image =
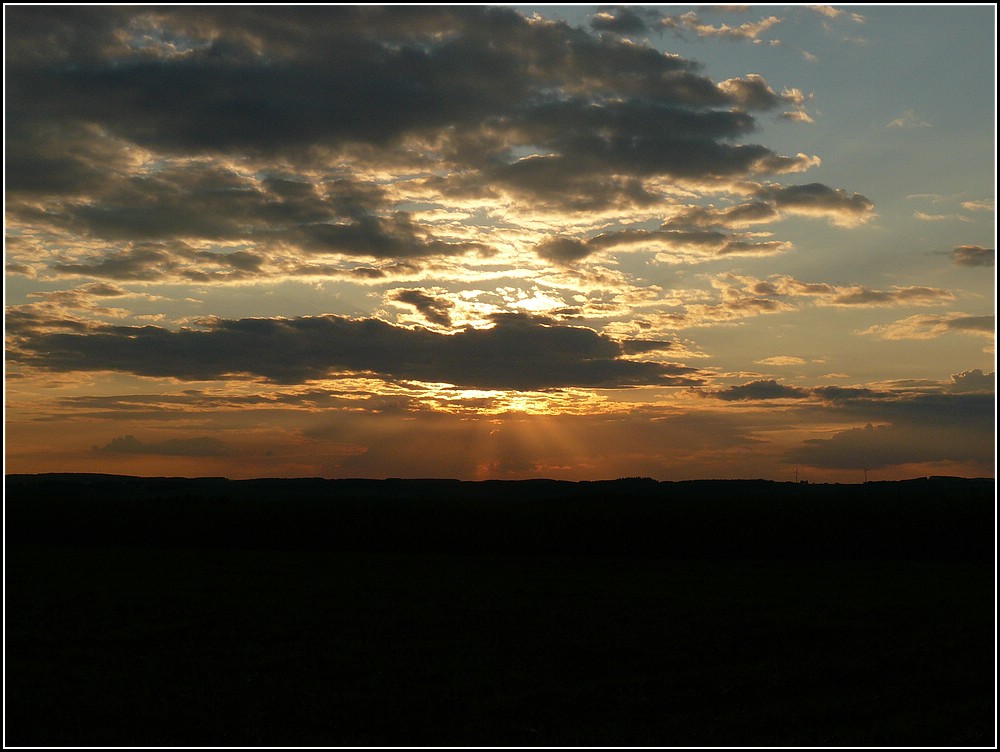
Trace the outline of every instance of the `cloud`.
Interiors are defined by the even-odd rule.
[[[5,265],[5,270],[7,274],[12,274],[21,275],[32,279],[37,276],[37,272],[35,268],[27,264],[15,262],[7,262]]]
[[[784,187],[772,185],[758,187],[755,191],[753,201],[721,209],[715,207],[691,206],[683,207],[664,223],[663,229],[700,228],[739,228],[778,220],[787,215],[801,215],[827,219],[834,224],[842,226],[852,226],[863,223],[874,216],[872,201],[859,194],[848,195],[845,191],[817,183]]]
[[[689,61],[610,38],[598,38],[564,24],[528,19],[511,9],[482,7],[426,8],[375,7],[286,9],[280,15],[267,8],[232,10],[190,8],[105,14],[99,8],[76,14],[72,32],[85,39],[89,52],[70,69],[39,66],[43,54],[65,55],[47,27],[56,22],[54,14],[26,9],[8,18],[15,86],[7,95],[28,106],[30,90],[38,100],[25,114],[62,121],[91,119],[142,145],[163,150],[273,152],[297,145],[361,143],[383,146],[408,133],[474,123],[512,111],[515,105],[553,84],[568,91],[580,89],[599,95],[666,96],[676,104],[727,104],[730,98],[708,79],[695,75]],[[143,24],[155,35],[183,38],[190,49],[180,55],[152,47],[135,31]],[[155,85],[157,98],[144,96]],[[253,88],[236,84],[252,79]]]
[[[931,305],[946,301],[954,300],[954,295],[948,291],[937,288],[919,286],[895,287],[889,291],[875,290],[862,286],[839,288],[837,294],[828,301],[828,305],[841,306],[870,306],[893,305]]]
[[[170,330],[153,326],[136,327],[95,325],[83,333],[22,330],[9,359],[50,371],[112,371],[185,380],[215,380],[256,376],[276,383],[294,383],[368,373],[381,378],[450,383],[459,386],[508,389],[541,389],[576,386],[612,388],[645,385],[695,385],[701,382],[694,369],[677,364],[625,360],[623,344],[586,328],[565,326],[524,314],[495,314],[490,329],[467,328],[448,335],[421,328],[407,329],[375,319],[352,319],[332,315],[286,319],[209,320],[202,329]]]
[[[834,432],[829,438],[808,439],[788,453],[786,460],[793,463],[831,469],[874,468],[925,462],[970,461],[986,466],[993,462],[995,440],[994,431],[995,397],[993,375],[975,369],[953,375],[949,383],[927,384],[901,389],[874,389],[866,387],[816,387],[808,391],[823,402],[821,416],[827,420],[849,420],[867,425]]]
[[[955,264],[962,266],[993,266],[995,263],[995,249],[982,247],[973,245],[964,245],[960,246],[956,246],[950,254]]]
[[[879,391],[864,387],[853,387],[825,386],[812,389],[814,395],[827,402],[837,404],[852,403],[858,400],[865,400],[877,398],[885,398],[890,396],[888,392]]]
[[[805,399],[810,397],[810,392],[804,389],[783,385],[772,379],[753,381],[742,385],[729,387],[723,390],[717,391],[702,392],[702,395],[726,401],[747,401],[785,399]]]
[[[835,413],[869,422],[863,427],[838,432],[828,439],[809,439],[788,454],[788,461],[824,468],[876,468],[921,462],[972,461],[984,465],[991,464],[995,455],[994,417],[995,399],[991,381],[987,386],[981,372],[965,372],[953,378],[952,392],[918,393],[895,393],[858,389],[856,394],[833,399]],[[961,386],[966,379],[976,387],[964,393]]]
[[[197,249],[199,241],[250,243],[262,251],[289,247],[308,254],[336,254],[359,257],[396,258],[460,255],[470,252],[489,253],[491,249],[482,243],[436,237],[430,227],[415,222],[407,211],[390,211],[382,190],[373,184],[343,179],[313,182],[302,176],[293,179],[268,177],[261,179],[201,159],[165,167],[150,175],[140,175],[112,182],[94,195],[60,202],[58,211],[50,207],[40,213],[33,201],[13,205],[12,210],[26,221],[43,221],[52,226],[91,237],[138,243],[128,250],[115,250],[95,259],[55,264],[58,271],[133,279],[139,267],[144,278],[149,278],[151,265],[162,272],[206,278],[219,272],[200,268],[213,265],[226,268],[230,277],[258,274],[267,260],[261,253],[240,248],[230,253]]]
[[[661,179],[700,181],[802,171],[818,162],[807,155],[782,156],[759,144],[733,142],[755,131],[754,111],[797,105],[793,90],[777,93],[756,73],[715,83],[694,62],[619,38],[496,7],[300,7],[289,9],[190,6],[165,8],[20,8],[7,16],[8,191],[23,199],[9,204],[14,216],[108,239],[228,239],[296,243],[309,250],[387,258],[451,255],[484,250],[473,242],[438,238],[405,214],[405,196],[391,189],[351,209],[332,195],[318,166],[329,165],[333,175],[379,175],[364,188],[375,195],[379,185],[437,186],[457,199],[497,195],[580,211],[651,205],[663,197],[651,183]],[[683,22],[702,35],[757,40],[779,21],[775,16],[735,27],[702,25],[686,14]],[[640,29],[658,17],[658,12],[627,8],[594,17],[595,28]],[[67,196],[57,212],[34,212],[38,196]],[[267,174],[278,161],[289,175]]]
[[[749,74],[745,77],[725,80],[719,84],[720,89],[730,94],[736,103],[748,109],[765,110],[772,109],[789,100],[788,96],[779,96],[767,83],[763,77],[758,74]]]
[[[900,128],[904,129],[923,128],[930,128],[931,124],[923,120],[915,114],[913,110],[907,110],[903,114],[889,122],[886,126],[888,128]]]
[[[653,25],[661,19],[661,13],[651,9],[626,7],[619,7],[610,11],[600,11],[590,20],[590,27],[598,31],[608,31],[623,35],[648,33]]]
[[[203,456],[224,456],[230,453],[229,447],[222,441],[214,437],[174,438],[157,442],[145,443],[130,435],[126,435],[112,440],[103,446],[93,446],[94,451],[99,453],[178,456],[198,457]]]
[[[980,369],[972,369],[951,376],[951,391],[956,392],[995,392],[995,373],[993,372],[986,374]]]
[[[119,280],[151,280],[159,278],[176,267],[177,263],[165,245],[134,244],[125,251],[113,251],[103,256],[94,258],[83,263],[60,262],[52,265],[53,269],[64,273]]]
[[[924,314],[915,315],[883,325],[875,325],[858,333],[865,335],[872,335],[889,340],[912,339],[930,339],[954,332],[993,338],[995,331],[995,316],[991,315],[977,316],[960,313],[951,313],[946,315]]]
[[[770,185],[762,187],[754,194],[757,199],[772,202],[778,209],[800,215],[823,217],[838,225],[851,226],[865,222],[873,216],[874,205],[869,199],[859,193],[849,194],[841,189],[834,189],[820,183],[786,186]]]
[[[927,428],[923,431],[892,425],[873,426],[870,422],[863,428],[855,428],[840,432],[829,439],[810,439],[788,454],[787,461],[813,467],[835,469],[876,469],[897,465],[926,462],[957,461],[973,461],[986,464],[993,455],[992,445],[984,446],[982,434],[975,434],[966,427]]]
[[[970,211],[994,211],[995,203],[990,200],[973,200],[962,202],[962,207]]]
[[[796,122],[810,124],[815,123],[813,119],[808,113],[803,110],[797,110],[793,111],[788,111],[781,113],[781,118]]]
[[[621,343],[624,353],[630,355],[669,350],[675,348],[676,343],[660,340],[630,339],[632,340],[623,340]]]
[[[469,242],[452,243],[428,238],[426,229],[417,225],[406,212],[397,212],[389,217],[364,217],[348,223],[316,223],[300,226],[287,235],[287,239],[307,251],[379,258],[412,258],[436,255],[456,255],[471,251],[489,252],[484,244]]]
[[[802,365],[806,363],[805,359],[795,356],[773,356],[770,357],[754,361],[756,364],[778,366],[783,366]]]
[[[547,237],[534,248],[535,252],[542,258],[558,263],[569,263],[585,258],[593,252],[588,243],[573,238],[557,237]]]
[[[919,211],[914,211],[914,218],[921,221],[930,222],[955,221],[968,222],[972,221],[970,218],[959,214],[931,214]]]
[[[446,299],[436,298],[418,290],[402,290],[395,293],[391,299],[413,306],[420,312],[428,322],[450,329],[452,323],[449,311],[454,307],[454,303]]]
[[[855,23],[864,23],[866,18],[859,13],[853,13],[847,14],[847,12],[839,8],[835,8],[831,5],[808,5],[809,10],[815,11],[817,13],[828,18],[838,18],[846,14]]]
[[[769,298],[805,298],[820,306],[847,307],[878,307],[908,305],[935,305],[956,299],[954,294],[947,290],[922,286],[894,286],[888,290],[876,290],[863,285],[835,285],[827,283],[804,282],[786,275],[775,275],[766,280],[732,274],[723,274],[716,283],[732,297],[739,290],[753,295]]]
[[[689,11],[684,14],[665,16],[660,21],[661,27],[679,32],[691,32],[699,37],[748,41],[758,44],[762,42],[760,35],[782,22],[777,16],[766,17],[754,22],[746,22],[735,27],[724,24],[714,26],[705,22],[693,11]]]
[[[835,18],[843,14],[845,12],[828,5],[813,5],[808,7],[812,10],[829,18]]]
[[[670,230],[651,231],[645,230],[625,230],[600,234],[585,241],[562,237],[547,237],[535,247],[535,252],[542,258],[557,263],[568,264],[600,251],[652,251],[658,253],[657,260],[667,262],[683,260],[694,263],[724,256],[765,256],[785,251],[791,248],[791,244],[784,241],[754,241],[712,230],[699,229],[690,231]]]
[[[692,206],[683,208],[664,223],[663,228],[667,229],[720,227],[729,228],[740,228],[755,224],[770,222],[780,217],[775,204],[771,202],[752,202],[721,209],[713,207]]]

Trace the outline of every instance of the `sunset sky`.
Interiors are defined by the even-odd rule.
[[[5,6],[6,472],[83,472],[230,477],[718,478],[862,482],[930,475],[995,475],[996,6],[521,6],[89,7]]]

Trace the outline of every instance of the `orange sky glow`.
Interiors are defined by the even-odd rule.
[[[234,477],[658,478],[757,478],[851,483],[932,475],[995,476],[995,10],[987,7],[695,7],[308,6],[290,8],[6,6],[5,472],[75,472]]]

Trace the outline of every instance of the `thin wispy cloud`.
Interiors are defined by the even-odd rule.
[[[912,110],[907,110],[904,113],[890,121],[885,128],[915,129],[913,128],[930,128],[931,124],[922,119]]]

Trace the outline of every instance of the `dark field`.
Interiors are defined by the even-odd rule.
[[[747,483],[660,484],[638,481],[588,484],[169,480],[8,476],[6,486],[6,744],[15,746],[312,745],[994,746],[994,481],[948,480],[842,486]]]

